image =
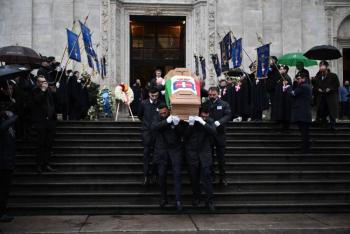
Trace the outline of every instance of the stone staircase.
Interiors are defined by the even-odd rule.
[[[35,214],[148,214],[175,213],[172,198],[172,183],[170,175],[169,184],[170,206],[164,210],[159,208],[159,194],[157,185],[147,187],[143,187],[142,158],[142,149],[140,133],[140,122],[81,121],[79,122],[59,122],[53,151],[52,164],[59,172],[40,175],[35,172],[35,149],[31,142],[18,142],[17,159],[17,166],[9,204],[10,209],[16,214],[24,215]],[[229,184],[227,188],[220,187],[216,180],[214,184],[215,202],[218,213],[259,213],[326,212],[350,212],[350,123],[340,123],[335,133],[319,127],[312,127],[313,153],[307,156],[296,152],[299,145],[299,131],[294,126],[288,134],[276,131],[277,124],[267,122],[242,122],[228,124],[227,141],[226,168]],[[186,213],[206,213],[204,208],[192,208],[190,184],[185,164],[183,170],[183,196]]]

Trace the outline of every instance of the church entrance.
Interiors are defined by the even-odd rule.
[[[130,16],[130,85],[134,84],[135,80],[140,78],[142,86],[146,86],[152,77],[156,69],[161,69],[164,76],[168,71],[176,67],[185,67],[185,63],[186,47],[185,43],[186,33],[186,17],[164,16]]]

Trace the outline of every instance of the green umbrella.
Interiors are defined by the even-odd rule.
[[[317,61],[309,59],[302,54],[304,53],[288,53],[278,58],[278,63],[281,64],[291,66],[297,66],[295,65],[299,62],[303,62],[304,66],[306,67],[313,66],[318,64]]]

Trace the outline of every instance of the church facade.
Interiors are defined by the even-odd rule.
[[[59,62],[66,44],[66,28],[72,29],[74,21],[81,20],[88,16],[86,23],[91,30],[93,43],[99,56],[105,56],[107,63],[107,78],[96,77],[99,84],[113,86],[121,82],[133,83],[136,78],[149,79],[149,71],[159,66],[165,71],[173,66],[185,66],[195,71],[194,55],[202,56],[206,61],[207,85],[216,85],[217,79],[210,55],[219,52],[219,43],[223,36],[230,31],[238,38],[243,37],[243,65],[245,70],[256,57],[256,48],[261,45],[256,36],[262,36],[264,43],[271,43],[271,54],[278,57],[288,52],[304,52],[315,45],[330,44],[340,48],[344,58],[331,62],[332,70],[338,74],[341,80],[350,79],[350,1],[346,0],[0,0],[0,47],[10,45],[21,45],[30,47],[44,55],[54,55]],[[76,69],[88,70],[86,57],[81,63],[68,63]],[[73,29],[79,33],[79,27],[77,23]],[[311,67],[311,76],[318,69]]]

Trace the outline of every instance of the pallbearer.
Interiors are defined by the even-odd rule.
[[[186,151],[186,157],[190,174],[192,186],[193,196],[192,204],[195,208],[199,205],[201,198],[201,183],[203,189],[206,194],[206,206],[210,211],[214,211],[213,199],[212,178],[211,174],[212,160],[212,148],[214,140],[213,136],[216,134],[216,128],[214,124],[214,120],[209,117],[209,111],[210,113],[209,105],[205,104],[201,106],[199,116],[189,116],[189,125],[186,130],[184,135],[184,139]]]
[[[225,159],[224,157],[226,145],[226,124],[231,118],[231,112],[229,104],[219,98],[219,89],[216,87],[210,87],[209,90],[209,100],[204,104],[209,105],[210,111],[210,116],[214,121],[216,128],[217,134],[215,135],[215,139],[214,143],[219,166],[220,182],[222,185],[227,186],[225,171]]]
[[[183,147],[182,146],[182,137],[183,129],[179,126],[184,124],[183,120],[180,125],[180,117],[176,116],[170,115],[169,108],[163,103],[159,105],[159,115],[156,115],[154,120],[152,123],[151,129],[155,135],[154,160],[157,165],[158,169],[159,182],[161,193],[160,207],[162,208],[168,203],[167,194],[167,185],[166,181],[167,171],[169,163],[171,164],[172,170],[176,204],[177,211],[182,211],[183,207],[181,200],[181,168]]]
[[[151,87],[148,94],[149,95],[149,99],[142,101],[138,113],[138,117],[142,122],[142,137],[144,149],[143,153],[143,157],[144,181],[143,180],[144,185],[148,185],[151,181],[151,177],[155,176],[154,173],[150,174],[156,169],[150,170],[151,154],[153,150],[154,146],[154,137],[151,131],[151,125],[154,117],[158,115],[159,97],[159,90],[155,87]]]

